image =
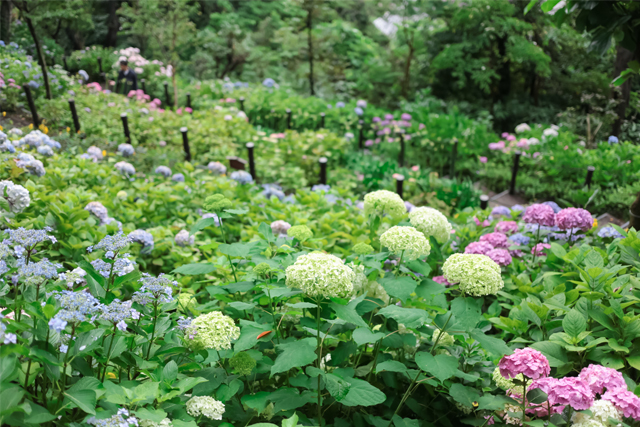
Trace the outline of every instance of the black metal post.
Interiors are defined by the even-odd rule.
[[[450,179],[454,179],[455,177],[455,167],[457,155],[458,142],[457,138],[453,138],[453,145],[451,153],[450,171],[449,176],[450,174]]]
[[[168,82],[165,81],[163,84],[164,85],[165,101],[167,110],[168,109],[172,108],[171,107],[170,97],[168,87]]]
[[[147,94],[146,87],[146,80],[144,79],[142,79],[140,80],[142,89],[145,94]]]
[[[99,73],[102,74],[103,72],[102,61],[102,57],[98,57],[97,60],[99,68]]]
[[[587,170],[587,174],[586,178],[585,185],[590,189],[595,168],[594,166],[588,166]]]
[[[319,176],[321,185],[326,185],[327,183],[327,167],[328,159],[325,157],[321,157],[319,160],[320,170],[320,174]]]
[[[489,200],[489,196],[484,194],[480,196],[480,208],[483,210],[487,209]]]
[[[130,143],[131,142],[129,126],[128,125],[128,118],[127,113],[121,113],[121,118],[123,126],[124,135],[125,137],[126,143]]]
[[[192,94],[188,93],[186,95],[186,107],[188,108],[192,108],[191,105],[191,95]]]
[[[185,154],[185,160],[187,161],[191,161],[191,156],[189,143],[188,136],[188,129],[187,127],[183,127],[179,129],[182,134],[183,144],[183,146]]]
[[[31,89],[28,84],[23,84],[22,86],[25,93],[30,110],[31,111],[34,128],[37,129],[40,123],[40,120],[38,116],[36,108],[31,91]]]
[[[514,155],[514,162],[512,171],[512,175],[509,192],[510,196],[515,194],[515,190],[517,174],[519,169],[519,164],[520,158],[522,153],[520,151],[516,151]]]
[[[245,112],[245,110],[244,103],[245,99],[244,97],[240,97],[239,100],[240,106],[240,110],[244,112]]]
[[[404,167],[405,161],[405,146],[404,135],[400,133],[400,149],[398,162],[400,167]]]
[[[246,147],[248,151],[249,171],[254,181],[258,181],[257,180],[254,155],[254,143],[250,142],[246,144]]]
[[[287,119],[287,129],[291,129],[291,125],[292,113],[290,109],[286,109]]]
[[[364,148],[364,142],[363,140],[364,136],[363,134],[364,122],[363,120],[359,120],[359,148],[362,149]]]
[[[325,128],[325,113],[320,113],[320,117],[321,119],[320,124],[320,128],[323,129]]]
[[[69,105],[71,112],[74,124],[74,126],[76,133],[79,133],[80,129],[80,124],[78,116],[74,99],[69,99]]]
[[[67,59],[66,55],[63,55],[63,62],[65,71],[69,72],[69,68],[67,63]]]
[[[396,174],[396,192],[400,197],[401,199],[403,196],[403,185],[404,179],[405,179],[403,175],[398,174],[397,176]]]

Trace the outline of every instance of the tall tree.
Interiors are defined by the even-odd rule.
[[[13,6],[11,0],[0,0],[0,40],[2,40],[6,43],[9,43],[11,40],[11,13]]]
[[[43,76],[45,91],[47,99],[52,99],[52,94],[47,71],[47,66],[42,47],[33,21],[33,16],[38,7],[42,7],[45,2],[31,1],[16,1],[16,6],[20,11],[20,15],[26,24],[33,39],[36,49],[38,61],[40,65]]]
[[[314,80],[314,60],[313,37],[313,16],[315,8],[314,5],[314,0],[307,0],[305,1],[307,12],[307,26],[306,24],[307,32],[308,58],[309,66],[309,79],[310,93],[313,97],[315,95]]]

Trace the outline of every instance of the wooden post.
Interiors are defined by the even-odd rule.
[[[74,99],[69,99],[69,101],[68,101],[72,116],[76,133],[79,133],[80,129],[80,124],[78,116]]]
[[[128,117],[126,112],[121,114],[121,118],[123,126],[124,135],[125,137],[126,143],[130,143],[131,142],[129,126],[128,125]]]
[[[258,181],[257,180],[254,155],[254,143],[250,142],[246,144],[246,147],[248,151],[249,171],[254,181]]]
[[[320,113],[320,128],[323,129],[325,128],[325,113]]]
[[[245,99],[244,97],[240,97],[239,100],[240,106],[240,110],[246,113],[245,110],[244,103]]]
[[[364,138],[363,134],[364,122],[363,120],[359,120],[359,149],[363,149],[364,147],[364,143],[363,138]]]
[[[65,71],[69,72],[69,68],[67,63],[67,59],[66,55],[63,55],[63,62]]]
[[[292,115],[292,111],[290,109],[286,109],[287,118],[286,120],[287,126],[286,128],[290,130],[291,128]]]
[[[586,178],[585,185],[586,186],[590,189],[592,182],[593,175],[595,170],[595,167],[593,166],[588,166],[587,170],[587,174]]]
[[[489,200],[489,196],[484,194],[480,196],[480,208],[483,210],[487,209]]]
[[[168,87],[168,82],[165,81],[163,84],[164,86],[165,99],[166,107],[164,108],[168,109],[171,109],[171,105],[169,92]]]
[[[320,170],[320,174],[319,176],[321,185],[326,185],[327,183],[327,167],[328,159],[325,157],[321,157],[319,160]]]
[[[40,120],[38,116],[36,108],[31,91],[31,89],[28,84],[23,84],[22,86],[26,96],[27,100],[32,116],[33,123],[34,125],[34,129],[37,129],[40,123]]]
[[[405,146],[404,135],[400,133],[400,149],[398,162],[400,167],[404,167],[405,163]]]
[[[403,175],[398,174],[396,177],[396,192],[400,197],[401,199],[403,196],[403,185],[404,179],[405,179]]]
[[[99,73],[102,74],[103,72],[102,61],[102,57],[98,57],[97,60],[99,68]]]
[[[188,128],[186,127],[182,127],[181,126],[180,131],[182,134],[183,143],[183,147],[185,154],[185,160],[189,162],[190,160],[191,162],[191,156],[189,143],[188,136]]]
[[[630,218],[629,225],[629,229],[633,228],[637,231],[640,231],[640,192],[639,192],[636,199],[632,204],[629,210]]]

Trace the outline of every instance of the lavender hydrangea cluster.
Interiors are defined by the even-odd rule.
[[[142,305],[146,305],[150,303],[168,303],[173,301],[173,288],[177,287],[178,283],[165,274],[161,274],[157,277],[153,277],[147,273],[143,273],[143,277],[138,280],[142,285],[139,291],[134,292],[132,299],[133,301]]]
[[[138,229],[130,233],[128,237],[133,242],[141,244],[144,248],[148,248],[153,249],[154,245],[154,240],[152,235],[148,232],[144,230]]]
[[[91,264],[100,275],[106,278],[114,276],[123,276],[135,270],[136,263],[128,258],[130,254],[127,253],[123,254],[118,254],[116,258],[112,263],[108,263],[100,259],[92,260]]]
[[[189,246],[193,245],[195,241],[195,237],[190,235],[189,231],[185,230],[181,230],[180,232],[176,234],[175,239],[176,246],[177,245],[183,247]]]
[[[16,161],[15,162],[16,166],[25,170],[32,174],[40,177],[45,175],[46,171],[42,162],[36,159],[32,156],[26,153],[19,153]]]
[[[278,237],[287,237],[287,231],[291,228],[291,224],[285,221],[281,220],[277,220],[271,223],[271,228],[274,235]]]
[[[102,203],[95,201],[89,203],[85,206],[85,210],[89,211],[93,215],[100,220],[100,225],[108,225],[115,220],[109,216],[107,209]]]
[[[140,318],[140,313],[136,310],[132,308],[132,301],[123,302],[119,299],[115,299],[108,305],[101,305],[101,312],[98,319],[109,322],[122,331],[126,330],[127,326],[126,321],[130,319],[136,320]]]
[[[136,171],[134,167],[134,166],[127,162],[122,161],[118,162],[114,165],[114,166],[117,171],[125,175],[130,176],[135,175]]]
[[[87,291],[74,292],[72,291],[56,291],[47,294],[47,298],[53,296],[57,301],[61,308],[49,322],[49,328],[61,334],[68,324],[77,324],[87,320],[93,319],[96,314],[102,310],[102,306],[97,299]]]
[[[597,235],[602,238],[613,238],[615,239],[620,238],[624,238],[624,236],[613,227],[611,226],[605,226],[607,227],[603,227],[598,231]]]
[[[480,236],[480,242],[486,242],[490,244],[495,248],[506,248],[509,246],[508,241],[506,234],[498,232],[490,233]]]
[[[21,256],[21,253],[24,249],[31,250],[38,244],[48,240],[52,243],[56,243],[57,239],[49,234],[53,229],[47,226],[40,230],[34,229],[25,229],[24,227],[20,227],[17,229],[7,229],[6,232],[10,236],[3,243],[13,246],[17,256]]]
[[[594,220],[590,213],[587,210],[579,208],[565,208],[556,215],[556,226],[562,230],[569,230],[577,228],[583,231],[589,231],[593,226]]]
[[[130,157],[134,155],[135,151],[134,147],[130,144],[123,143],[118,146],[117,150],[122,156],[126,157]]]
[[[235,171],[231,173],[230,178],[234,180],[238,183],[242,185],[251,183],[253,182],[253,178],[252,177],[248,172],[239,170],[240,171]]]
[[[27,285],[40,284],[47,279],[58,279],[58,269],[62,268],[62,265],[58,263],[52,263],[46,258],[36,262],[31,262],[27,264],[24,258],[19,258],[17,261],[18,271],[18,275]]]
[[[166,178],[170,177],[172,174],[172,172],[170,168],[166,166],[159,166],[155,169],[155,173],[163,176]]]
[[[172,174],[171,180],[175,182],[185,182],[185,178],[183,174],[181,173],[177,173],[173,175]]]
[[[263,189],[262,195],[267,199],[272,199],[270,198],[275,197],[279,200],[281,200],[285,197],[285,193],[283,191],[281,186],[277,184],[263,184],[262,186],[264,190]]]
[[[87,249],[88,252],[92,252],[96,250],[102,250],[107,253],[106,257],[111,259],[120,251],[128,246],[132,241],[131,237],[129,235],[125,235],[121,230],[114,235],[107,235],[97,244],[93,246],[89,246]]]
[[[211,162],[207,165],[207,169],[213,173],[219,175],[224,175],[227,171],[227,169],[222,163],[218,162]]]

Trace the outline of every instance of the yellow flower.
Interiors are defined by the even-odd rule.
[[[107,154],[106,150],[103,150],[102,153],[103,157],[106,157],[107,155]]]
[[[0,125],[0,131],[4,130],[3,129],[2,125],[1,127]]]
[[[80,134],[81,132],[81,130],[79,130],[78,129],[77,134]]]
[[[110,379],[115,379],[116,377],[115,373],[111,372],[109,372],[108,374],[107,372],[107,377]]]
[[[3,117],[6,117],[6,112],[3,111],[2,114]]]
[[[598,222],[597,218],[595,218],[593,224],[593,228],[597,228],[598,226]]]
[[[66,130],[68,132],[70,132],[70,127],[67,127]]]
[[[28,128],[31,129],[33,129],[33,124],[29,124]]]

